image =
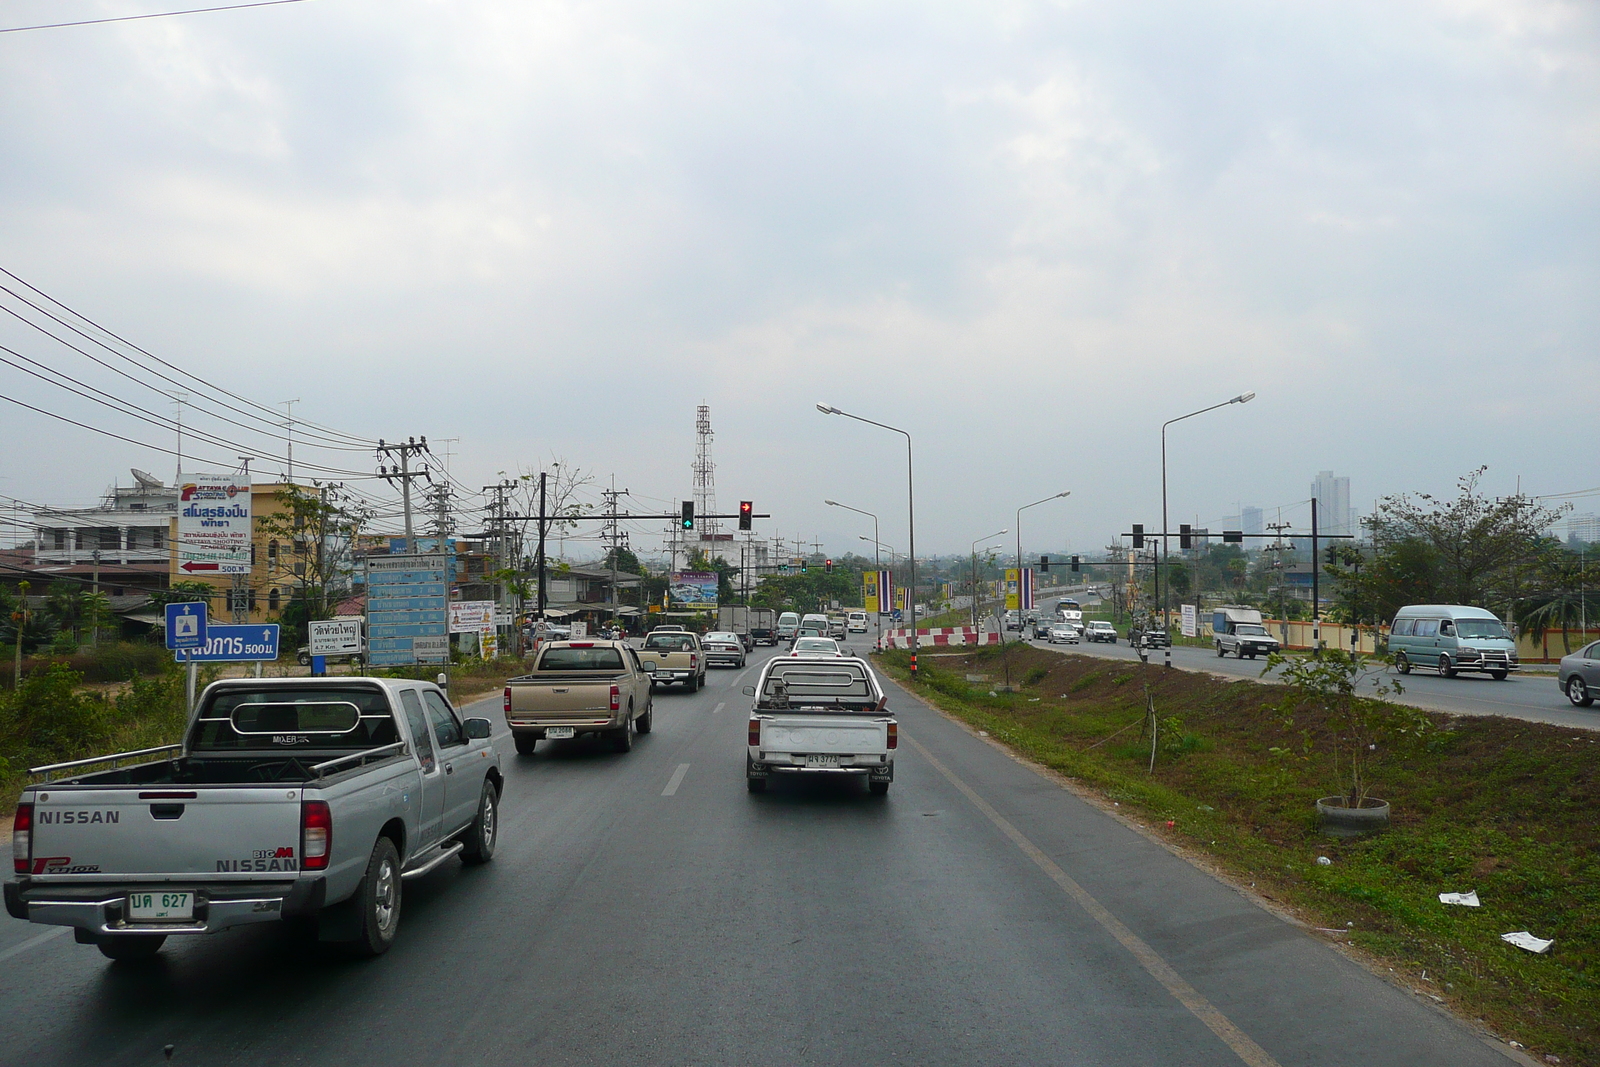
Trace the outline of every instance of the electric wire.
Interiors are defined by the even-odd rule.
[[[0,33],[11,33],[36,30],[73,27],[142,20],[192,14],[228,11],[304,2],[306,0],[254,0],[250,2],[194,9],[189,9],[65,22],[0,28]]]

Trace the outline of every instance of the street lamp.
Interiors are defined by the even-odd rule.
[[[871,517],[874,522],[874,534],[872,539],[876,547],[879,532],[878,525],[878,518],[875,514],[829,499],[824,501],[826,505],[838,507]],[[875,548],[875,566],[881,570],[881,555],[877,554]]]
[[[976,545],[1011,532],[1004,529],[995,533],[975,539],[971,544],[971,571],[972,575],[971,592],[972,626],[976,629],[978,622],[978,594],[976,556]]]
[[[1070,490],[1061,492],[1023,506],[1017,509],[1016,518],[1016,542],[1017,546],[1016,559],[1018,579],[1018,597],[1019,613],[1022,609],[1023,571],[1023,559],[1021,549],[1021,540],[1020,523],[1022,511],[1040,504],[1070,496]]]
[[[1170,591],[1170,576],[1166,581],[1162,581],[1162,571],[1168,566],[1168,513],[1166,447],[1166,429],[1171,424],[1230,405],[1246,403],[1255,398],[1256,392],[1247,392],[1228,400],[1167,421],[1161,426],[1162,502],[1162,547],[1161,562],[1156,575],[1162,614],[1163,629],[1169,633],[1165,648],[1164,667],[1171,668],[1171,646],[1167,597]]]
[[[912,438],[910,432],[873,420],[851,414],[831,405],[816,403],[817,410],[825,414],[843,416],[901,434],[906,438],[907,448],[908,494],[908,555],[910,574],[908,603],[910,615],[911,643],[911,676],[914,681],[917,676],[917,654],[919,647],[916,625],[916,572],[914,534],[914,483],[912,445]]]

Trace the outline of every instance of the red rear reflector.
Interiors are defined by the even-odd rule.
[[[610,685],[610,710],[615,711],[620,709],[620,687],[617,685]]]
[[[594,642],[568,642],[566,647],[577,648],[594,648]]]
[[[892,750],[897,749],[898,741],[898,727],[896,722],[891,722],[887,724],[887,748]]]
[[[321,870],[327,868],[331,851],[332,826],[330,809],[327,803],[322,801],[305,801],[302,807],[301,868],[308,870]]]
[[[511,694],[511,687],[505,686],[503,694],[503,711],[508,717],[511,712],[512,701]]]
[[[12,839],[14,862],[14,872],[20,874],[29,874],[31,863],[31,829],[33,818],[33,803],[18,804],[14,818]]]
[[[145,791],[138,794],[139,799],[147,800],[196,799],[198,794],[194,791]]]
[[[748,737],[748,745],[751,747],[759,747],[761,742],[761,724],[759,719],[753,718],[749,720]]]

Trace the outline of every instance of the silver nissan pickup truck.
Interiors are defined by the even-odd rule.
[[[488,718],[461,718],[440,688],[428,682],[370,678],[226,679],[205,688],[180,745],[32,769],[47,778],[22,792],[13,827],[14,879],[3,886],[6,911],[20,920],[74,927],[76,938],[114,960],[149,959],[169,936],[208,934],[240,925],[296,918],[314,921],[322,940],[344,942],[356,955],[377,955],[389,949],[400,921],[403,881],[427,873],[456,855],[468,863],[486,863],[494,853],[503,777]],[[74,770],[110,761],[115,769],[74,775]],[[118,767],[116,762],[158,757]]]

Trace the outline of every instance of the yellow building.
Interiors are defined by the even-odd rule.
[[[251,488],[252,542],[251,572],[244,577],[243,588],[245,611],[240,621],[251,624],[276,621],[297,590],[315,546],[310,537],[295,539],[265,532],[263,520],[284,514],[289,510],[276,494],[288,487],[289,483],[254,483]],[[218,623],[231,623],[235,619],[229,595],[235,587],[232,576],[187,575],[179,569],[177,517],[169,519],[169,576],[172,583],[200,583],[214,587],[219,593],[210,601],[209,614]],[[311,492],[302,485],[301,492]]]

